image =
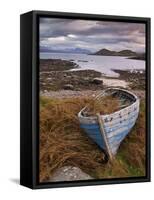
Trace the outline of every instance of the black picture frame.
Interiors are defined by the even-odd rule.
[[[150,148],[151,144],[150,139],[150,112],[151,108],[150,95],[150,82],[151,78],[150,65],[150,18],[136,17],[119,16],[99,15],[90,14],[72,13],[56,12],[40,11],[32,11],[21,15],[20,18],[20,86],[20,130],[20,184],[27,187],[35,189],[40,188],[48,188],[78,186],[95,185],[114,184],[125,183],[150,182],[150,172],[151,152]],[[39,17],[52,17],[61,18],[99,20],[112,21],[145,23],[146,27],[146,117],[147,121],[146,128],[147,133],[146,138],[146,176],[142,177],[121,178],[96,180],[73,181],[48,183],[39,183],[39,125],[39,25],[38,23]]]

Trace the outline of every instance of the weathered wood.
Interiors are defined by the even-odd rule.
[[[104,140],[104,141],[106,148],[108,154],[111,161],[113,160],[113,156],[109,146],[108,141],[106,136],[105,131],[103,124],[104,124],[103,121],[103,119],[102,119],[100,114],[98,113],[96,114],[97,116],[100,129],[100,131]]]
[[[140,101],[138,97],[134,94],[129,91],[128,91],[121,89],[115,88],[111,88],[113,89],[105,89],[107,90],[101,92],[95,99],[97,102],[102,97],[107,95],[108,96],[112,95],[113,93],[119,97],[119,94],[123,94],[123,98],[127,100],[122,106],[126,106],[126,107],[122,107],[117,111],[113,113],[104,115],[100,115],[100,114],[93,116],[88,116],[84,115],[85,110],[86,112],[86,107],[83,108],[78,114],[78,116],[80,123],[81,128],[83,128],[89,137],[93,139],[100,148],[105,150],[109,153],[110,160],[114,159],[114,157],[116,154],[121,142],[126,136],[130,131],[135,124],[136,121],[138,117]],[[127,102],[129,99],[130,101],[130,105],[129,103],[127,107]]]

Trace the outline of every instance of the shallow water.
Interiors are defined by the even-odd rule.
[[[112,69],[131,70],[136,70],[134,69],[141,70],[145,70],[145,61],[141,60],[127,59],[126,57],[114,56],[98,56],[94,55],[78,54],[52,53],[40,53],[40,58],[43,59],[57,59],[70,60],[74,62],[80,66],[80,69],[72,69],[75,70],[81,70],[90,69],[98,71],[106,75],[106,76],[117,77],[119,76],[119,74],[114,72]]]

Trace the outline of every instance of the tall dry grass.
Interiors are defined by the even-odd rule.
[[[98,113],[103,114],[101,115],[113,113],[114,112],[118,110],[119,110],[120,104],[119,99],[115,97],[110,96],[106,96],[106,97],[101,98],[98,100],[97,100],[94,98],[88,100],[88,102],[86,112],[87,116],[92,116],[97,114]]]
[[[138,176],[144,174],[145,166],[145,127],[143,122],[145,121],[144,109],[142,108],[138,121],[135,127],[129,136],[125,140],[121,146],[119,150],[115,160],[111,163],[106,161],[106,154],[90,139],[86,135],[80,128],[77,116],[77,114],[85,105],[91,101],[91,99],[84,98],[60,99],[50,99],[41,97],[40,104],[40,181],[48,181],[52,175],[55,170],[63,166],[70,165],[78,167],[95,178],[111,178],[133,176]]]

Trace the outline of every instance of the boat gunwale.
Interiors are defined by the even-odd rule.
[[[122,111],[126,110],[130,108],[136,104],[138,104],[136,103],[140,100],[139,99],[136,95],[129,91],[124,89],[116,88],[108,88],[102,91],[104,92],[102,94],[109,90],[117,90],[122,91],[129,94],[135,98],[135,101],[130,105],[115,112],[113,112],[109,114],[101,115],[101,117],[109,117],[111,115],[115,114],[115,115],[121,112]],[[82,113],[87,107],[86,105],[85,107],[81,109],[82,110],[78,113],[78,117],[80,118],[84,118],[88,120],[88,119],[91,120],[97,120],[97,117],[95,116],[83,116]],[[100,96],[100,95],[99,93],[96,97],[96,98]]]

